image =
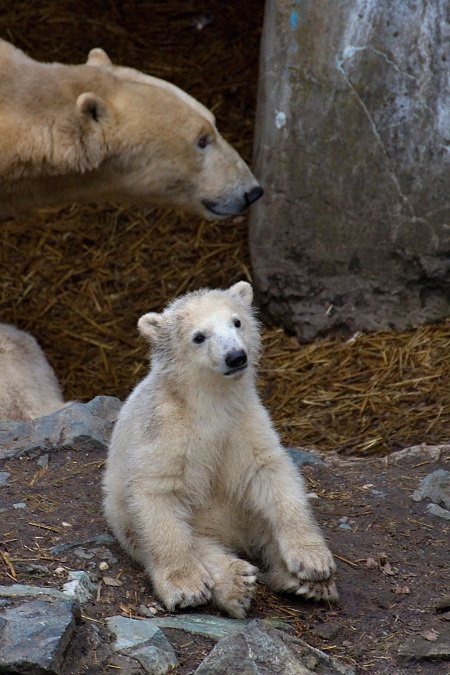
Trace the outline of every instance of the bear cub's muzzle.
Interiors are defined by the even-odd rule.
[[[248,359],[245,350],[241,348],[242,349],[233,349],[227,353],[225,359],[225,364],[230,369],[223,374],[228,377],[235,375],[246,370],[247,366]]]

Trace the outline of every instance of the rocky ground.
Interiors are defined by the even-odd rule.
[[[450,674],[450,595],[449,582],[450,500],[449,473],[450,446],[430,447],[423,446],[381,459],[345,460],[333,455],[301,465],[315,510],[337,560],[340,606],[317,605],[273,594],[261,583],[248,619],[271,619],[283,630],[283,641],[295,655],[304,643],[320,651],[302,663],[307,670],[280,670],[274,665],[252,671],[241,669],[234,672],[344,672],[346,666],[356,673],[409,674]],[[38,450],[29,442],[26,455],[6,457],[26,435],[24,426],[16,433],[5,424],[0,429],[0,443],[5,458],[0,462],[0,583],[0,635],[0,671],[4,671],[7,638],[13,640],[11,620],[40,598],[12,599],[9,593],[20,584],[63,590],[74,571],[85,571],[93,584],[90,599],[66,608],[62,596],[53,599],[76,623],[68,644],[60,646],[62,665],[39,671],[23,667],[15,672],[60,672],[64,675],[113,672],[114,668],[126,673],[167,672],[148,669],[144,661],[114,651],[117,616],[136,620],[143,631],[153,619],[164,623],[163,632],[174,649],[175,672],[184,675],[195,672],[221,636],[228,635],[232,621],[220,624],[220,615],[208,606],[188,613],[187,618],[197,623],[196,633],[179,613],[169,614],[159,605],[142,570],[135,566],[108,535],[102,514],[100,482],[105,458],[105,445],[83,433],[71,439],[60,430],[61,446],[44,440]],[[251,623],[240,636],[240,646],[260,644],[258,630],[267,631],[267,625]],[[229,660],[227,667],[203,666],[199,673],[230,672]],[[344,670],[323,663],[325,654],[337,660]],[[168,625],[173,615],[182,623]],[[430,483],[429,474],[442,479]],[[232,630],[243,630],[238,621]],[[220,625],[219,635],[210,626]],[[304,455],[292,453],[301,461]]]

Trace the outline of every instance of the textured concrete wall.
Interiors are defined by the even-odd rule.
[[[357,329],[403,328],[450,314],[450,94],[449,75],[450,13],[448,1],[329,0],[267,0],[261,56],[255,151],[256,174],[266,189],[265,197],[253,207],[250,228],[250,244],[254,276],[262,307],[276,322],[282,323],[305,341],[329,332],[349,333]]]

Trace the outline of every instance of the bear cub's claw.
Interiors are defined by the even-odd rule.
[[[295,592],[296,595],[303,596],[308,599],[319,601],[339,602],[339,596],[336,585],[333,579],[328,579],[330,580],[319,582],[306,582],[300,585]]]

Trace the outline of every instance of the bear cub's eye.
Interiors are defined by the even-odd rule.
[[[196,344],[200,344],[204,342],[206,338],[204,334],[202,333],[197,333],[193,338],[193,342]]]
[[[205,149],[209,144],[210,142],[209,137],[205,134],[204,134],[200,136],[197,141],[197,147],[201,149]]]
[[[235,327],[238,328],[242,327],[241,326],[241,320],[237,318],[233,321]]]

